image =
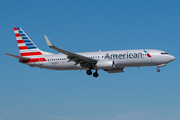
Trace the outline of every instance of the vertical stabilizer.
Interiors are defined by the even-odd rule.
[[[20,55],[24,57],[27,56],[31,56],[42,55],[41,51],[37,48],[37,47],[32,41],[25,33],[20,27],[15,27],[14,29],[15,35],[17,42],[20,53]]]
[[[15,27],[14,29],[15,35],[17,42],[20,53],[21,56],[24,57],[31,58],[30,60],[26,61],[25,62],[25,63],[36,62],[41,62],[46,61],[46,60],[43,55],[43,52],[39,49],[38,48],[26,34],[20,27]]]

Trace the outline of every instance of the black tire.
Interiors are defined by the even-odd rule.
[[[160,72],[160,69],[155,70],[158,72]]]
[[[98,77],[98,73],[96,72],[94,72],[93,75],[94,77]]]
[[[88,70],[86,71],[87,75],[92,75],[92,71],[90,70]]]

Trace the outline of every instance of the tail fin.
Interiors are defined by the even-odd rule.
[[[24,57],[29,56],[27,57],[37,56],[41,56],[43,55],[41,50],[38,49],[38,48],[26,34],[20,27],[15,27],[14,30],[16,38],[20,53],[21,56]]]

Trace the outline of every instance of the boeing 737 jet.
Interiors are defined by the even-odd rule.
[[[175,58],[175,57],[171,55],[166,52],[160,50],[150,49],[125,50],[109,51],[88,52],[78,53],[73,53],[59,48],[53,45],[47,37],[46,35],[45,37],[46,41],[49,47],[61,53],[59,54],[55,54],[47,52],[40,50],[26,34],[20,27],[15,27],[14,29],[15,35],[20,53],[20,56],[6,53],[5,54],[13,57],[19,59],[19,62],[28,65],[32,67],[36,67],[41,68],[55,70],[86,70],[87,75],[92,75],[92,70],[96,70],[93,74],[94,77],[99,77],[97,72],[100,68],[101,69],[109,73],[119,73],[124,72],[124,68],[127,67],[131,67],[152,66],[157,66],[157,72],[161,72],[160,71],[159,67],[166,66],[166,64],[176,59]]]

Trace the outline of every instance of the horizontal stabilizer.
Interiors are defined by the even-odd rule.
[[[23,60],[30,60],[30,58],[23,57],[11,54],[5,53],[3,54],[5,54],[18,59]]]

